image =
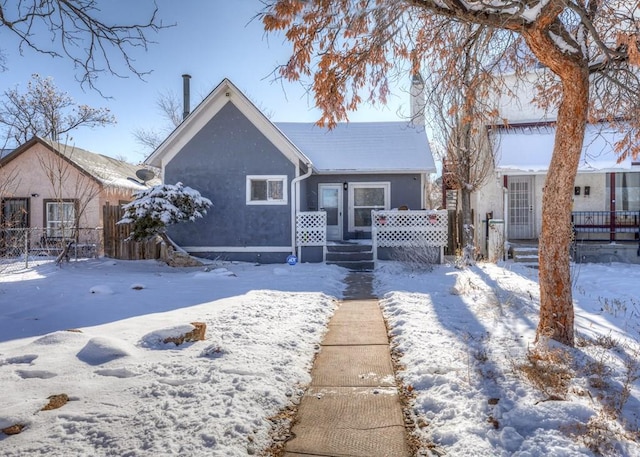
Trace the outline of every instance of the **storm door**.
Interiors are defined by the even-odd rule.
[[[508,234],[509,240],[517,240],[534,239],[535,237],[533,188],[534,186],[533,176],[508,176],[509,202],[509,213]]]
[[[342,231],[343,209],[343,184],[319,184],[318,189],[318,206],[321,211],[326,211],[327,217],[327,240],[342,240],[343,235]]]

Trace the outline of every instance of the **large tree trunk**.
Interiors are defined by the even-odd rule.
[[[540,296],[541,300],[540,317],[536,337],[548,336],[559,342],[572,346],[574,342],[574,312],[572,298],[569,250],[571,241],[571,216],[574,184],[584,139],[588,99],[588,73],[579,74],[574,78],[563,78],[564,94],[558,114],[553,154],[543,191],[542,220],[542,229],[539,245],[540,259],[539,268]]]
[[[540,238],[540,292],[541,302],[540,317],[536,337],[547,336],[565,344],[574,346],[574,312],[572,298],[569,251],[571,239],[571,216],[574,184],[584,139],[588,98],[588,75],[587,77],[563,79],[564,95],[558,115],[554,149],[552,159],[546,179],[543,195],[542,222],[542,230]]]
[[[557,119],[554,149],[543,191],[542,214],[542,228],[539,243],[540,318],[536,334],[536,341],[543,337],[549,337],[568,346],[574,346],[574,311],[572,297],[569,253],[571,240],[571,214],[573,202],[573,190],[583,144],[587,118],[589,94],[589,76],[586,64],[562,53],[545,53],[550,47],[541,49],[538,45],[546,38],[542,35],[524,36],[531,48],[541,61],[546,64],[560,77],[563,87],[563,97],[560,104]]]

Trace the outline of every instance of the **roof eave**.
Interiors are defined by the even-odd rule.
[[[437,171],[435,167],[430,169],[321,169],[315,168],[314,170],[318,174],[329,174],[333,175],[344,174],[407,174],[434,173]]]

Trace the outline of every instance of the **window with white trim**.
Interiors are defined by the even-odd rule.
[[[67,238],[72,236],[72,230],[75,225],[76,209],[76,201],[45,201],[45,220],[46,232],[48,237],[54,237]]]
[[[277,205],[282,205],[287,204],[287,175],[248,175],[246,181],[246,203],[249,205],[266,205],[270,204]]]
[[[390,208],[390,183],[386,182],[379,183],[349,183],[349,231],[354,231],[358,230],[367,231],[371,231],[371,210],[384,210]]]

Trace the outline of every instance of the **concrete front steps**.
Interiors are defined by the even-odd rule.
[[[515,243],[511,242],[509,249],[509,257],[513,259],[514,262],[520,263],[533,268],[538,268],[539,258],[538,247],[537,243]]]
[[[346,268],[352,271],[372,271],[374,268],[372,245],[344,241],[346,242],[334,242],[327,245],[326,264],[334,264]]]

